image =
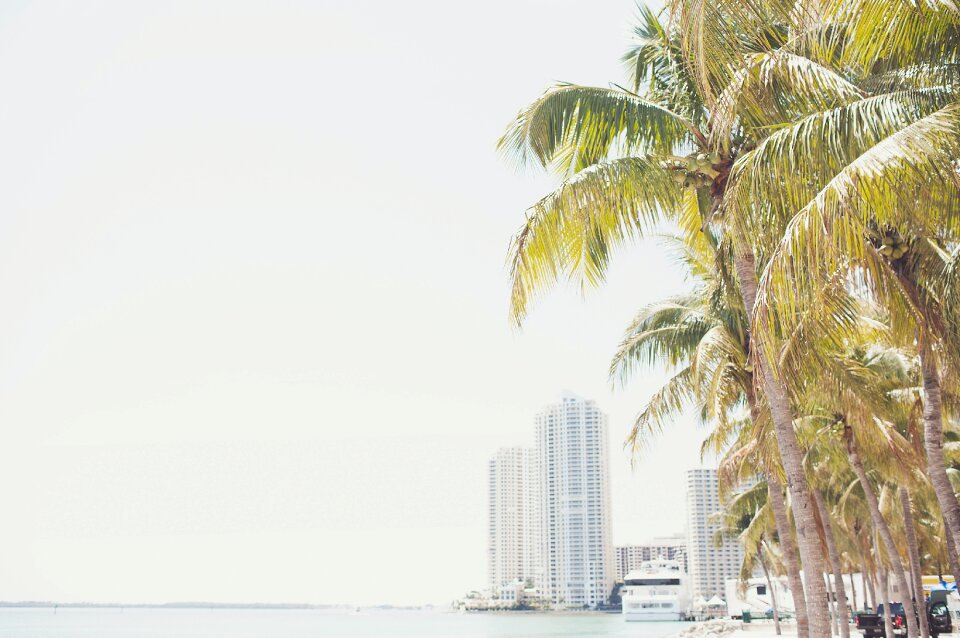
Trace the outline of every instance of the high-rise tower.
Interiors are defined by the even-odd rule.
[[[547,407],[536,416],[537,455],[542,494],[543,566],[542,594],[555,606],[564,607],[594,606],[606,602],[614,582],[615,566],[611,536],[607,428],[606,417],[594,403],[571,394],[564,394],[560,402]]]
[[[539,587],[541,548],[540,476],[536,468],[537,460],[535,450],[530,448],[510,447],[499,449],[489,463],[488,509],[488,571],[490,589],[495,592],[519,580]]]
[[[713,537],[719,526],[710,521],[710,517],[721,510],[717,473],[715,469],[699,469],[687,470],[687,538],[688,542],[687,559],[694,597],[709,599],[715,596],[723,597],[725,593],[725,580],[738,577],[743,557],[742,546],[734,539],[725,539],[720,547],[715,546]]]

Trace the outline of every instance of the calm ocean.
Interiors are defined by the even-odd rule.
[[[372,611],[355,614],[300,610],[70,609],[60,609],[55,615],[52,609],[0,609],[0,635],[4,638],[364,638],[410,637],[421,636],[428,638],[577,638],[600,637],[659,638],[682,630],[681,623],[625,623],[619,615],[477,614],[401,611]]]

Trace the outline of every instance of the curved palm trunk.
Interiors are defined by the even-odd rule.
[[[885,637],[889,638],[893,638],[894,634],[893,629],[893,623],[892,598],[889,583],[888,573],[885,568],[881,566],[879,570],[879,574],[881,581],[879,584],[883,591],[884,601],[884,611],[883,615],[885,628]]]
[[[851,572],[849,581],[850,581],[851,598],[852,600],[851,605],[851,609],[854,610],[858,609],[857,592],[853,576]]]
[[[803,583],[793,536],[793,529],[787,513],[783,485],[772,475],[767,477],[768,497],[773,511],[778,535],[794,603],[798,638],[807,638],[809,634]]]
[[[946,542],[948,560],[955,582],[960,576],[960,564],[958,564],[956,546],[953,539],[953,535],[950,533],[945,520],[944,522],[945,531],[944,535]]]
[[[850,638],[846,591],[842,576],[842,568],[839,552],[837,548],[832,525],[821,494],[818,489],[813,489],[811,493],[820,516],[824,531],[824,537],[834,578],[834,589],[838,611],[838,619],[840,626],[840,634],[842,638]]]
[[[870,610],[875,610],[879,599],[879,593],[876,587],[876,580],[874,572],[874,565],[871,559],[870,548],[870,544],[866,537],[866,530],[860,529],[857,538],[860,539],[858,543],[863,571],[863,579],[865,590],[864,599],[865,609]]]
[[[779,617],[778,605],[774,585],[767,567],[763,551],[763,541],[758,547],[759,561],[763,570],[766,581],[770,592],[771,602],[773,613],[773,619],[776,635],[782,635]]]
[[[775,524],[794,604],[798,638],[808,638],[809,634],[804,592],[793,531],[787,511],[784,495],[784,488],[778,477],[772,472],[767,472],[766,477],[768,492],[768,501],[774,514]],[[752,419],[755,423],[759,418],[760,407],[756,401],[752,375],[746,387],[746,395]]]
[[[943,449],[943,431],[942,402],[939,372],[932,358],[921,344],[920,355],[924,392],[923,411],[924,433],[924,442],[927,459],[928,473],[941,509],[947,529],[955,548],[960,546],[960,506],[946,473],[946,467]],[[951,553],[952,562],[956,562],[955,551]],[[958,577],[955,571],[954,576]]]
[[[865,557],[865,553],[861,551],[862,576],[864,585],[864,608],[868,610],[876,608],[876,596],[872,574],[868,567],[867,561]]]
[[[766,359],[762,342],[758,342],[757,352],[759,361],[755,374],[759,374],[770,411],[790,494],[801,563],[808,576],[806,580],[804,600],[807,613],[810,637],[822,638],[830,634],[830,625],[827,595],[823,579],[816,576],[824,572],[809,486],[803,466],[803,451],[800,446],[793,427],[793,416],[786,389],[766,371],[775,369]],[[741,293],[747,315],[752,316],[756,301],[757,281],[753,253],[748,251],[735,257],[735,265],[741,285]]]
[[[905,534],[907,541],[914,596],[918,609],[920,633],[923,638],[929,638],[929,630],[925,608],[925,602],[923,592],[921,566],[918,542],[916,536],[912,511],[912,505],[909,493],[904,486],[899,491],[901,505],[903,510]]]
[[[904,610],[909,638],[916,638],[918,634],[917,618],[914,604],[910,597],[910,587],[906,577],[903,565],[891,532],[880,512],[878,499],[872,486],[869,482],[864,466],[857,450],[852,428],[846,424],[844,431],[850,463],[861,485],[874,523],[875,530],[879,533],[888,556],[893,574],[899,589],[902,593]]]
[[[947,476],[943,447],[943,425],[940,374],[935,360],[930,350],[929,335],[921,329],[918,340],[922,379],[924,388],[923,409],[924,437],[928,473],[954,546],[960,548],[960,506]],[[921,294],[921,287],[916,283],[915,278],[901,268],[894,268],[895,272],[903,290],[912,303],[929,315],[934,324],[938,321],[937,314],[926,307]]]

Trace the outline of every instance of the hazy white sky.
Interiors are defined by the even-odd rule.
[[[507,324],[505,250],[527,206],[550,188],[551,178],[518,173],[494,153],[494,142],[518,108],[556,80],[592,83],[618,82],[634,1],[348,2],[5,2],[0,7],[0,315],[0,492],[0,600],[442,602],[485,583],[485,460],[498,446],[531,442],[533,414],[565,388],[596,400],[610,416],[615,542],[634,541],[683,529],[683,470],[696,464],[699,431],[679,423],[633,473],[620,446],[633,414],[663,377],[659,372],[615,392],[605,377],[609,356],[636,307],[682,288],[680,271],[656,244],[642,244],[617,259],[607,286],[585,298],[563,288],[543,300],[519,334]]]

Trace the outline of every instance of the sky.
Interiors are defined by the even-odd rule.
[[[625,79],[619,60],[628,42],[634,0],[442,2],[204,1],[104,2],[4,2],[0,11],[0,300],[0,495],[0,599],[138,602],[198,600],[369,604],[445,602],[486,583],[486,461],[499,446],[532,444],[534,414],[566,389],[595,400],[609,416],[614,542],[633,542],[684,530],[683,470],[697,466],[701,432],[689,418],[672,423],[633,469],[622,445],[633,416],[666,375],[654,369],[621,388],[607,380],[607,365],[625,326],[642,305],[686,289],[674,257],[653,239],[634,245],[615,258],[605,287],[585,294],[562,285],[538,302],[521,331],[508,324],[506,250],[529,205],[557,184],[552,176],[517,168],[496,153],[495,142],[518,109],[556,81],[604,85]]]

